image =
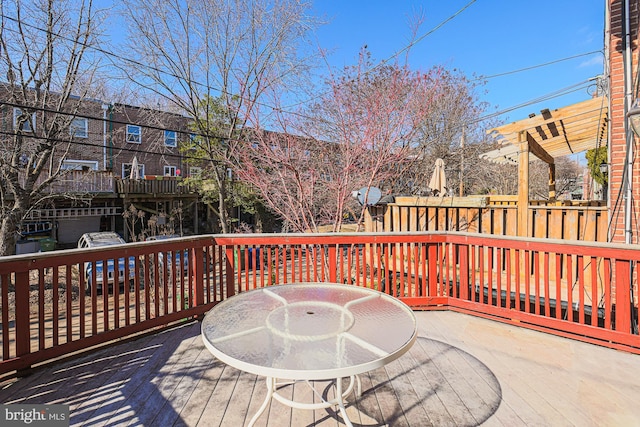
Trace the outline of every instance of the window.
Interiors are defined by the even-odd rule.
[[[164,140],[165,146],[171,147],[175,147],[177,146],[176,131],[166,130],[164,132]]]
[[[200,167],[191,166],[189,170],[190,176],[195,177],[200,177],[202,173],[202,168]]]
[[[130,143],[135,143],[140,144],[141,142],[141,126],[127,124],[126,127],[126,141]]]
[[[124,163],[122,166],[122,178],[128,179],[126,178],[140,179],[144,178],[145,174],[145,169],[144,164],[138,164],[138,171],[137,176],[134,172],[132,175],[132,164],[130,163]]]
[[[22,131],[27,132],[32,132],[35,130],[36,120],[36,113],[34,112],[31,117],[31,120],[26,120],[22,125]],[[22,110],[18,108],[13,108],[13,126],[14,130],[18,130],[20,118],[22,115]]]
[[[189,149],[194,150],[196,150],[200,145],[200,140],[196,134],[192,133],[190,133],[189,136]]]
[[[82,160],[76,160],[71,159],[62,161],[61,170],[98,170],[98,161]]]
[[[72,137],[83,138],[88,138],[88,120],[85,118],[81,118],[75,117],[72,121],[70,125],[70,134]]]
[[[176,172],[177,168],[174,166],[164,166],[164,175],[167,176],[172,176],[172,177],[176,176]]]

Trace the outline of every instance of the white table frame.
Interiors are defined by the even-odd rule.
[[[406,309],[413,318],[414,329],[411,338],[394,352],[388,353],[367,342],[347,333],[343,334],[345,339],[356,343],[360,346],[366,348],[380,357],[354,366],[349,366],[327,370],[290,370],[257,365],[240,360],[230,356],[221,351],[215,346],[215,342],[228,340],[266,328],[272,333],[293,341],[324,340],[325,336],[310,337],[301,335],[286,334],[279,330],[272,328],[267,317],[265,326],[219,338],[213,342],[206,336],[204,322],[202,333],[204,343],[213,355],[223,362],[238,369],[261,376],[266,377],[267,394],[261,406],[249,422],[248,426],[252,427],[264,412],[272,399],[293,408],[310,410],[323,409],[338,406],[346,426],[353,427],[346,413],[345,400],[356,388],[356,396],[361,397],[361,384],[358,374],[374,370],[387,364],[406,353],[414,343],[417,335],[416,323],[412,311],[400,301],[372,289],[357,287],[361,290],[369,291],[367,296],[350,301],[343,306],[316,300],[290,303],[268,288],[258,289],[273,298],[280,300],[289,307],[302,304],[306,307],[331,305],[341,312],[341,322],[354,322],[353,316],[349,311],[350,306],[369,299],[382,297],[387,298],[395,304]],[[322,401],[315,403],[308,403],[291,400],[278,393],[278,386],[293,384],[297,382],[305,382]],[[309,382],[315,380],[330,380],[335,381],[336,393],[333,399],[325,400]],[[277,285],[277,287],[303,285],[313,285],[328,289],[349,286],[353,285],[340,285],[325,283],[311,283],[307,284]],[[349,385],[343,390],[342,380],[349,377]],[[246,292],[233,297],[225,302],[242,297]],[[217,305],[209,312],[215,313]],[[343,324],[347,328],[351,325]],[[278,380],[287,380],[279,383]]]
[[[270,401],[274,399],[287,406],[298,409],[311,410],[324,409],[336,406],[338,407],[346,425],[352,427],[352,424],[346,412],[345,399],[353,392],[355,383],[357,387],[356,396],[361,397],[361,381],[357,375],[351,375],[348,387],[343,392],[342,387],[342,382],[343,378],[338,378],[334,380],[336,385],[336,397],[327,401],[322,397],[308,380],[289,381],[282,383],[276,381],[279,379],[272,377],[266,377],[267,393],[261,406],[249,422],[248,427],[252,427],[266,409]],[[320,398],[322,402],[314,403],[308,403],[296,401],[286,398],[277,392],[278,386],[289,385],[301,381],[303,381],[309,386],[316,396]]]

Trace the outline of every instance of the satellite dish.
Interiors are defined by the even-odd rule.
[[[382,195],[380,189],[376,187],[364,187],[359,190],[355,192],[358,200],[362,205],[368,206],[377,204],[380,199]]]

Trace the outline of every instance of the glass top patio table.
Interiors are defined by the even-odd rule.
[[[406,304],[381,292],[361,287],[322,283],[302,283],[272,286],[244,292],[219,303],[209,311],[202,322],[202,335],[205,345],[215,357],[236,368],[261,376],[294,380],[316,380],[349,377],[383,366],[407,352],[416,339],[416,322],[414,314]]]

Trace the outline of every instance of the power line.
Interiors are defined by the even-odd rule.
[[[509,112],[531,105],[545,101],[572,93],[589,87],[591,85],[584,86],[585,84],[593,82],[598,77],[593,77],[575,84],[541,96],[514,106],[483,116],[472,122],[477,123],[492,118],[497,117]]]
[[[38,111],[53,114],[58,114],[93,120],[102,121],[109,123],[124,125],[133,125],[142,127],[147,129],[163,131],[166,130],[182,134],[228,140],[228,137],[209,133],[205,134],[177,129],[163,127],[147,124],[135,123],[132,121],[125,121],[110,119],[106,119],[102,117],[93,116],[81,113],[72,113],[43,107],[33,106],[9,102],[0,102],[0,105],[6,105],[17,108]],[[191,120],[191,118],[168,112],[148,109],[139,107],[130,107],[123,104],[111,104],[111,106],[122,105],[125,109],[127,108],[140,109],[155,113],[160,112],[160,113],[184,119]],[[90,100],[81,100],[80,103],[86,102],[88,103],[95,102]]]
[[[473,4],[476,0],[472,0],[455,13],[421,36],[400,50],[370,69],[364,72],[367,73],[372,71],[388,62],[424,39],[442,27],[447,23],[459,15]],[[557,92],[539,97],[532,100],[479,118],[473,121],[476,123],[498,116],[510,111],[570,93],[582,88],[570,90],[567,88]],[[178,79],[184,79],[181,77],[164,70],[134,60],[130,58],[126,58],[104,49],[91,45],[86,45],[89,47],[108,56],[122,60],[140,67],[144,67],[160,73],[168,75]],[[491,78],[524,71],[591,54],[598,51],[593,51],[532,66],[521,69],[484,77]],[[49,33],[50,31],[3,14],[2,16],[13,21],[43,32]],[[224,93],[220,90],[193,80],[187,80],[193,83],[204,87],[208,89],[214,90]],[[146,128],[160,130],[171,130],[150,125],[140,125]],[[83,115],[76,115],[79,117],[89,118],[97,120],[104,120],[103,118],[99,118]],[[281,108],[259,103],[272,109],[286,112]],[[130,124],[132,123],[119,121],[109,120],[114,123],[125,124]],[[72,40],[64,36],[53,33],[57,36],[67,40]],[[227,139],[223,136],[213,135],[214,138]],[[298,115],[307,118],[311,117],[296,113]],[[585,82],[576,84],[577,87]],[[178,130],[181,134],[186,132]],[[198,135],[201,136],[213,136],[211,135]],[[310,100],[319,98],[315,97]]]
[[[123,151],[141,154],[147,154],[181,159],[192,160],[207,161],[211,162],[216,160],[199,157],[177,154],[170,152],[165,153],[156,151],[142,150],[117,146],[119,147],[110,147],[119,151]],[[23,137],[31,139],[42,140],[55,143],[62,143],[87,147],[104,149],[106,145],[79,141],[72,139],[53,138],[34,134],[22,134]],[[0,131],[0,135],[9,136],[16,136],[16,132]]]
[[[470,124],[476,124],[504,114],[508,112],[522,108],[526,106],[538,103],[547,100],[566,95],[566,94],[574,92],[587,87],[583,86],[586,83],[591,82],[597,78],[594,77],[573,85],[558,90],[529,101],[486,115],[478,117],[472,120],[466,121],[457,125],[453,126],[452,130],[461,130],[466,126]],[[424,144],[428,144],[436,140],[435,136],[429,140],[424,142]],[[575,116],[569,116],[566,118],[571,118]]]
[[[393,59],[398,57],[402,53],[407,51],[427,37],[445,25],[445,24],[454,19],[473,4],[477,0],[472,0],[456,12],[418,38],[410,42],[408,45],[397,51],[387,58],[381,61],[369,69],[362,71],[365,75],[372,72],[386,64]],[[320,98],[328,92],[326,90],[318,95],[304,101],[286,106],[285,108],[289,108],[300,105],[306,104]]]
[[[170,72],[114,53],[105,49],[69,38],[59,33],[55,33],[49,30],[20,20],[11,16],[0,14],[0,16],[27,27],[59,37],[64,40],[69,41],[94,50],[107,56],[120,60],[125,61],[136,66],[146,68],[158,73],[162,74],[203,87],[208,90],[213,90],[225,95],[233,95],[221,89],[190,79],[186,79],[182,76]],[[368,74],[387,63],[412,47],[442,27],[447,23],[454,19],[473,4],[477,0],[471,0],[469,3],[424,34],[379,63],[369,69],[364,71],[364,74]],[[304,118],[311,118],[292,111],[285,111],[283,108],[263,103],[259,102],[255,102],[256,105],[267,107],[274,111],[279,111],[300,116]],[[325,92],[317,96],[297,104],[293,104],[284,108],[290,108],[297,105],[302,105],[317,99],[327,93]],[[5,28],[10,31],[17,32],[9,27]],[[113,64],[118,68],[120,66]]]
[[[582,85],[592,82],[595,78],[591,78],[565,88],[563,88],[530,101],[525,102],[491,114],[479,117],[476,119],[468,122],[465,124],[478,123],[489,119],[523,107],[568,94],[584,88]],[[231,139],[219,136],[203,135],[191,132],[186,132],[182,130],[176,130],[150,125],[107,119],[106,122],[124,125],[131,124],[145,128],[162,131],[167,130],[172,130],[181,134],[193,134],[205,137],[212,137],[225,140],[240,141],[242,140],[234,138]],[[187,156],[181,154],[165,153],[157,151],[143,150],[133,148],[117,147],[118,150],[139,153],[187,159],[211,161],[211,159],[203,159],[199,157]],[[68,143],[91,147],[104,148],[104,144],[92,144],[80,141],[70,140],[33,135],[24,135],[30,138],[49,140],[53,142]],[[15,103],[8,103],[6,102],[2,104],[18,108],[30,109],[55,114],[59,114],[74,115],[71,113],[38,107],[32,107]],[[83,118],[100,121],[105,121],[105,117],[99,117],[83,114],[78,114],[73,116]],[[4,131],[0,134],[5,135],[14,136],[16,133]],[[462,129],[463,124],[457,126],[458,129]],[[162,112],[166,114],[174,114],[172,113]]]
[[[587,52],[546,62],[518,69],[495,74],[486,76],[481,76],[475,79],[471,80],[471,82],[490,79],[518,73],[547,66],[581,57],[590,55],[598,53],[604,54],[604,52],[599,50]]]
[[[50,34],[72,43],[92,49],[109,57],[126,62],[135,66],[149,69],[160,74],[163,74],[204,88],[210,90],[229,96],[233,95],[221,89],[190,79],[185,79],[184,77],[139,61],[126,57],[117,54],[100,47],[80,41],[72,39],[63,35],[18,19],[1,13],[0,17],[10,20],[26,27]],[[280,108],[267,104],[255,101],[254,104],[267,107],[273,110],[280,110]],[[6,30],[20,34],[15,30],[5,26]],[[253,100],[239,97],[247,101],[253,102]],[[121,67],[115,63],[112,63],[117,68]],[[293,112],[288,112],[291,114],[297,114]]]
[[[49,33],[66,40],[74,42],[116,59],[122,60],[139,67],[147,68],[159,73],[164,74],[177,79],[184,80],[184,78],[180,76],[158,68],[114,53],[105,49],[74,40],[68,37],[20,20],[4,14],[0,14],[1,17],[42,32]],[[433,28],[392,55],[364,72],[369,73],[383,65],[423,40],[430,35],[441,28],[447,23],[454,19],[472,5],[477,0],[472,0],[456,12],[441,22]],[[593,51],[585,53],[571,56],[519,69],[493,75],[482,77],[471,81],[494,78],[517,73],[554,64],[560,62],[600,52],[601,51]],[[285,110],[297,105],[302,105],[317,99],[326,94],[326,91],[310,99],[281,108],[267,104],[257,102],[256,104],[267,107],[275,111],[279,111],[297,115],[304,118],[311,119],[312,117],[295,112]],[[478,119],[476,122],[499,116],[510,111],[555,97],[546,95],[544,96]],[[189,79],[188,81],[199,86],[225,94],[228,94],[220,89]],[[226,139],[225,137],[217,136],[212,137]],[[556,96],[560,96],[571,92],[567,92]],[[145,125],[145,127],[153,128],[154,127]]]

